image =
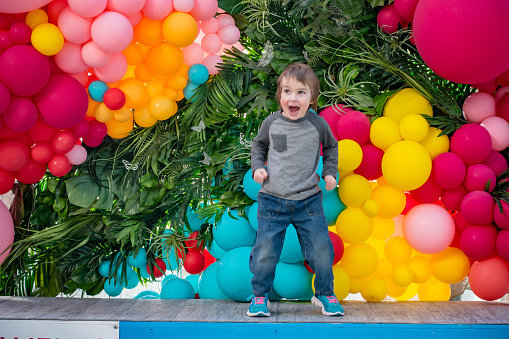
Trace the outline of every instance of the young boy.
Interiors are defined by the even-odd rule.
[[[278,79],[277,97],[281,110],[267,117],[262,124],[258,134],[254,139],[251,154],[252,173],[255,182],[263,184],[257,199],[258,209],[257,214],[258,226],[257,237],[250,256],[250,269],[254,276],[252,280],[253,298],[247,316],[271,316],[268,307],[268,294],[272,286],[275,274],[275,268],[280,256],[286,229],[292,223],[297,231],[303,255],[315,273],[315,294],[311,300],[314,305],[321,307],[323,315],[344,315],[343,309],[334,294],[332,265],[334,254],[322,205],[322,191],[318,185],[320,178],[316,172],[319,162],[321,144],[323,149],[323,169],[322,176],[326,183],[326,190],[333,190],[336,184],[338,153],[337,142],[325,120],[310,110],[316,110],[319,91],[319,79],[310,67],[301,63],[293,63],[284,70]]]

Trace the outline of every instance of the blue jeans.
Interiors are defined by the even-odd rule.
[[[314,287],[316,295],[332,295],[334,291],[332,266],[334,255],[333,246],[329,236],[327,223],[322,204],[322,191],[304,200],[287,200],[264,193],[258,193],[258,210],[257,214],[258,226],[257,237],[250,256],[250,269],[254,276],[251,281],[254,295],[260,297],[271,290],[275,274],[275,269],[281,253],[286,230],[290,223],[295,227],[304,257],[315,273]]]

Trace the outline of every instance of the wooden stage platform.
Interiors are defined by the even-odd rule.
[[[12,335],[9,331],[10,323],[22,328],[24,324],[63,324],[91,325],[104,324],[119,332],[117,338],[125,339],[138,338],[259,338],[300,338],[330,335],[352,338],[449,338],[509,338],[509,302],[452,301],[448,302],[391,302],[371,303],[360,301],[344,301],[345,317],[326,317],[321,314],[320,309],[307,302],[279,301],[270,304],[271,317],[255,318],[245,316],[249,303],[240,303],[229,300],[180,300],[65,298],[34,298],[0,297],[0,338],[10,339],[5,333]],[[72,338],[97,338],[77,333]]]

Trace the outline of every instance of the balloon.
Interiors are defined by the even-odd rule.
[[[509,27],[503,23],[509,15],[509,6],[505,0],[495,0],[484,2],[473,0],[458,2],[454,0],[429,0],[418,3],[414,15],[413,29],[417,48],[425,63],[438,75],[452,82],[471,84],[480,83],[495,78],[509,68],[509,60],[496,60],[486,57],[490,55],[507,55],[509,51],[509,46],[503,42],[503,37],[509,35]],[[471,28],[472,21],[477,23],[476,36],[470,36],[463,33]]]
[[[398,286],[402,287],[406,287],[408,286],[413,282],[414,278],[414,274],[410,267],[406,265],[398,265],[393,268],[393,269],[391,273],[391,277],[393,282]]]
[[[399,124],[399,129],[401,137],[405,140],[410,140],[414,141],[419,142],[424,139],[427,135],[429,126],[425,118],[419,114],[411,113],[403,116]]]
[[[9,32],[9,36],[11,40],[14,44],[21,45],[25,45],[29,43],[30,43],[32,30],[31,29],[27,24],[23,23],[14,23],[10,28]]]
[[[395,0],[394,3],[394,9],[398,17],[402,20],[408,22],[412,22],[414,13],[419,0]]]
[[[503,260],[508,261],[509,261],[509,230],[500,230],[502,231],[498,232],[496,243],[496,249],[497,253]]]
[[[362,160],[360,164],[353,172],[362,176],[369,180],[375,180],[382,176],[381,162],[383,157],[384,151],[370,144],[361,146],[362,152]]]
[[[297,263],[291,264],[282,262],[278,262],[276,266],[273,287],[276,293],[278,293],[282,298],[296,299],[302,297],[308,289],[311,283],[311,275],[307,270],[303,263]]]
[[[467,167],[467,169],[464,183],[464,187],[469,191],[480,190],[484,190],[485,186],[490,182],[488,186],[491,193],[495,187],[496,181],[496,177],[492,169],[486,165],[482,164],[475,164]]]
[[[338,300],[342,300],[346,298],[350,292],[351,280],[345,270],[339,265],[333,265],[334,285],[334,293]]]
[[[198,43],[194,42],[189,45],[183,48],[182,47],[183,55],[183,59],[185,64],[190,65],[198,64],[202,62],[204,55],[204,53],[202,48]],[[207,72],[208,74],[208,69]]]
[[[362,209],[364,213],[365,214],[369,217],[373,218],[377,216],[380,210],[377,202],[371,199],[367,199],[362,206]]]
[[[127,121],[121,122],[120,122],[114,119],[112,119],[106,123],[107,130],[107,134],[111,137],[116,139],[120,139],[125,137],[129,135],[129,134],[133,129],[133,114],[130,114],[130,116]]]
[[[156,46],[151,47],[148,51],[146,57],[146,64],[149,70],[155,75],[169,76],[175,73],[179,70],[183,63],[183,54],[181,49],[166,42],[164,42]]]
[[[471,288],[475,295],[484,300],[491,301],[501,298],[506,294],[509,288],[509,268],[507,262],[503,260],[500,257],[496,256],[483,261],[477,261],[472,264],[469,275],[469,283]]]
[[[166,281],[164,285],[162,285],[161,291],[160,295],[161,299],[194,299],[195,295],[194,289],[191,283],[185,279],[176,277]]]
[[[439,136],[442,131],[433,127],[429,127],[428,134],[423,140],[419,142],[422,146],[423,145],[430,155],[432,160],[438,155],[448,151],[450,146],[449,137],[445,134],[439,137]]]
[[[437,279],[432,275],[425,283],[419,284],[417,289],[417,293],[419,300],[424,301],[449,301],[451,294],[451,289],[449,285]]]
[[[35,48],[27,45],[17,45],[9,48],[4,53],[0,55],[0,81],[13,95],[24,96],[31,96],[42,90],[48,81],[50,76],[50,64],[47,58],[39,53]]]
[[[430,177],[423,185],[416,189],[410,191],[411,196],[419,203],[433,203],[438,200],[441,196],[442,192],[442,188],[437,185]]]
[[[342,171],[352,171],[356,169],[361,163],[363,155],[361,147],[358,143],[352,140],[348,139],[343,139],[338,142],[338,154],[339,152],[338,161],[338,169]],[[338,122],[341,123],[341,120]]]
[[[110,53],[115,53],[120,52],[130,44],[133,37],[133,28],[129,20],[123,15],[119,13],[111,11],[106,11],[95,18],[91,26],[91,36],[95,44],[105,52]]]
[[[117,88],[112,88],[104,92],[103,99],[104,103],[109,109],[114,110],[118,110],[122,108],[125,104],[126,100],[126,97],[122,90],[121,90]]]
[[[46,168],[47,168],[46,164],[42,164],[36,162],[29,157],[26,164],[20,169],[15,172],[16,179],[21,183],[28,184],[34,184],[38,182],[43,178],[46,173]]]
[[[78,81],[69,75],[61,74],[53,74],[50,78],[47,84],[38,94],[34,96],[34,102],[39,109],[40,117],[46,124],[56,128],[63,129],[72,127],[80,122],[84,117],[87,111],[88,103],[88,97],[86,91]]]
[[[1,114],[6,111],[10,104],[11,100],[11,95],[7,87],[0,82],[0,114]]]
[[[90,123],[90,127],[89,131],[88,136],[99,139],[103,139],[106,136],[107,132],[107,128],[104,123],[100,122],[96,120],[91,120]]]
[[[155,264],[152,266],[153,274],[155,278],[159,278],[163,276],[165,271],[166,271],[166,265],[164,261],[160,258],[156,258],[155,260]],[[150,264],[147,264],[146,269],[146,270],[150,275]]]
[[[50,141],[53,134],[57,130],[53,127],[49,126],[43,122],[39,119],[38,119],[33,127],[29,130],[26,133],[31,141],[34,143],[37,143],[42,141],[46,142]]]
[[[420,114],[424,114],[429,116],[433,116],[432,107],[428,100],[423,97],[418,91],[412,88],[404,88],[392,95],[387,101],[384,107],[383,115],[394,120],[395,122],[399,123],[404,116],[411,113]]]
[[[69,131],[59,131],[53,134],[51,141],[51,146],[54,152],[60,154],[64,154],[70,151],[76,143],[76,139],[74,135]]]
[[[4,2],[0,3],[0,13],[22,13],[31,11],[39,8],[44,6],[52,0],[21,0],[14,2]]]
[[[219,28],[219,22],[217,18],[213,17],[207,20],[201,21],[201,31],[205,34],[217,33],[217,31]]]
[[[462,107],[463,113],[467,120],[476,123],[481,123],[483,120],[496,114],[495,109],[495,98],[491,95],[487,93],[481,92],[477,92],[469,95],[465,100]]]
[[[106,66],[109,62],[111,58],[111,54],[106,52],[101,49],[91,40],[83,44],[81,51],[81,55],[84,62],[86,64],[90,67],[95,68],[100,68]]]
[[[199,294],[201,299],[230,299],[222,291],[218,284],[216,276],[218,262],[214,262],[208,267],[204,270],[200,277],[198,284]]]
[[[338,189],[339,197],[343,203],[350,207],[361,207],[366,200],[370,198],[372,191],[371,186],[368,180],[360,175],[356,174],[350,174],[343,178],[339,184]]]
[[[496,176],[498,176],[504,172],[508,167],[508,165],[507,161],[504,156],[500,153],[496,151],[492,150],[490,154],[486,160],[482,163],[490,167],[494,172]]]
[[[196,20],[204,21],[210,19],[215,15],[218,10],[218,0],[194,0],[194,6],[190,13]]]
[[[34,103],[30,100],[24,97],[13,96],[10,102],[10,105],[7,109],[2,115],[3,121],[7,127],[15,131],[24,132],[32,128],[35,124],[37,120],[37,109]]]
[[[446,209],[454,211],[459,211],[461,207],[461,202],[468,192],[462,185],[452,189],[443,189],[441,195],[441,201]]]
[[[32,32],[31,39],[32,44],[37,51],[44,55],[50,56],[58,53],[62,48],[64,44],[64,37],[61,32],[57,26],[50,23],[43,23],[34,28]]]
[[[118,88],[123,91],[126,96],[126,102],[125,106],[130,107],[128,108],[135,109],[141,107],[146,101],[148,96],[148,92],[144,85],[140,80],[133,78],[126,78],[121,81]]]
[[[477,190],[469,193],[464,197],[462,201],[460,210],[465,219],[471,224],[476,225],[487,225],[492,223],[494,218],[493,214],[493,210],[495,206],[495,202],[490,194],[484,191]]]
[[[68,158],[69,162],[73,165],[78,165],[84,162],[87,158],[87,152],[85,148],[83,146],[79,145],[74,145],[72,149],[64,155]]]
[[[499,207],[495,203],[494,210],[494,220],[497,226],[503,229],[509,229],[509,204],[502,200],[500,202],[502,206],[503,211],[503,215],[501,212]]]
[[[196,99],[194,97],[191,101],[191,99],[195,93],[196,89],[200,86],[198,85],[193,83],[189,81],[188,82],[186,86],[183,90],[185,97],[187,100],[192,102]]]
[[[178,12],[174,12],[164,19],[162,30],[163,35],[168,42],[175,46],[182,47],[187,46],[194,42],[198,34],[198,27],[195,19],[191,15],[187,13]],[[203,40],[202,43],[203,46]]]
[[[6,171],[0,168],[0,195],[3,194],[8,193],[12,188],[15,182],[15,175],[11,172]],[[1,264],[1,259],[0,262]]]
[[[337,132],[337,127],[340,116],[343,114],[350,111],[354,111],[352,109],[342,104],[335,105],[326,107],[320,111],[319,115],[323,117],[326,120],[330,127],[332,132],[337,140],[340,140]]]
[[[243,185],[242,183],[243,190],[246,194],[249,197],[254,200],[257,200],[257,196],[259,191],[261,188],[261,184],[256,183],[252,177],[252,172],[250,168],[245,174],[243,178]]]
[[[419,284],[423,283],[429,279],[432,274],[432,267],[430,261],[426,258],[422,256],[414,256],[410,261],[409,266],[414,274],[413,278],[413,282]]]
[[[16,171],[20,169],[25,165],[27,161],[29,156],[29,152],[27,146],[23,142],[19,140],[12,139],[8,140],[0,141],[0,168],[6,171]]]
[[[375,217],[374,219],[373,217],[373,231],[371,237],[374,239],[381,240],[385,240],[392,236],[395,230],[395,223],[393,219],[388,219]]]
[[[333,245],[334,253],[333,266],[337,264],[341,259],[343,257],[344,251],[344,244],[341,238],[335,233],[331,231],[329,231],[329,236]]]
[[[216,276],[218,285],[224,294],[230,298],[237,301],[246,301],[249,296],[252,292],[251,279],[254,277],[249,268],[249,259],[252,247],[237,247],[224,254],[217,266]]]
[[[168,16],[172,12],[173,8],[172,1],[162,0],[147,0],[142,10],[143,14],[150,19],[155,20],[160,20]]]
[[[378,186],[373,190],[371,198],[378,204],[379,208],[379,212],[378,217],[383,218],[393,218],[397,216],[402,212],[405,207],[406,203],[406,199],[405,194],[401,191],[387,184],[383,184]]]
[[[430,260],[432,267],[434,276],[441,281],[448,284],[453,284],[461,282],[468,274],[470,267],[470,262],[468,258],[459,248],[449,247],[442,252],[432,255]]]
[[[361,294],[364,299],[369,302],[379,302],[384,299],[386,295],[388,290],[386,282],[382,279],[375,277],[371,277],[364,281],[361,291]]]
[[[205,260],[204,256],[201,252],[197,251],[191,251],[186,253],[183,265],[185,270],[189,273],[192,274],[198,274],[202,272],[204,270],[205,266]]]
[[[439,206],[434,204],[421,204],[411,209],[406,215],[403,221],[403,233],[407,241],[413,248],[422,253],[429,254],[439,253],[449,246],[454,238],[455,230],[455,225],[451,216],[446,210]]]
[[[239,40],[240,36],[240,32],[238,28],[233,24],[228,24],[230,25],[225,25],[218,28],[217,34],[222,42],[227,45],[232,45]]]
[[[217,34],[211,33],[212,34],[207,34],[202,38],[201,45],[203,49],[204,52],[210,54],[215,54],[219,52],[221,50],[222,44],[221,40]]]
[[[337,189],[335,189],[329,192],[333,192],[325,195],[323,197],[322,203],[326,219],[329,226],[335,225],[338,217],[342,211],[346,209],[346,205],[340,200],[339,195]]]
[[[480,261],[487,259],[494,255],[496,251],[497,229],[491,225],[484,225],[480,226],[472,225],[465,228],[461,233],[460,242],[461,249],[469,258]]]
[[[388,4],[390,5],[383,6],[380,10],[377,15],[377,23],[378,25],[384,33],[389,34],[395,33],[398,29],[399,19],[394,9],[394,4]]]
[[[73,11],[80,16],[85,17],[95,17],[102,13],[106,8],[108,0],[90,0],[85,2],[78,0],[68,0],[69,5],[72,10]]]
[[[492,149],[496,151],[501,151],[505,149],[509,146],[509,122],[500,117],[496,116],[492,116],[483,120],[480,124],[488,131],[491,138],[492,145]]]
[[[219,71],[218,67],[217,69],[218,64],[222,63],[222,59],[220,56],[212,54],[205,57],[202,63],[205,67],[206,66],[209,71],[209,74],[212,75],[217,74]]]
[[[461,158],[457,154],[450,152],[446,152],[438,155],[433,159],[431,176],[436,184],[441,187],[447,189],[452,189],[460,186],[464,180],[466,173],[466,168],[465,164]]]
[[[159,44],[163,42],[164,38],[163,33],[163,20],[152,20],[147,17],[143,17],[139,23],[134,27],[134,31],[137,41],[145,46],[154,46]]]
[[[67,8],[63,9],[58,18],[58,27],[67,41],[76,44],[82,44],[90,40],[91,36],[90,30],[92,22],[92,18],[83,17],[83,16],[73,11],[70,7],[65,7]]]
[[[140,248],[138,252],[135,255],[134,253],[129,255],[128,257],[128,261],[129,265],[130,265],[137,268],[143,268],[146,266],[147,262],[146,256],[146,252],[145,248]]]
[[[188,71],[188,76],[190,81],[198,85],[200,85],[204,83],[208,80],[209,74],[208,70],[204,65],[200,64],[195,64],[191,66],[190,67]]]
[[[90,67],[83,61],[81,53],[83,47],[78,44],[73,44],[69,42],[65,42],[62,48],[54,57],[54,61],[56,65],[62,72],[71,74],[75,74],[80,73],[86,71]]]
[[[379,117],[372,123],[370,131],[370,139],[372,144],[377,147],[385,151],[393,144],[397,142],[402,140],[399,130],[398,124],[390,118],[386,117]]]
[[[356,142],[362,146],[368,141],[370,133],[370,122],[368,117],[364,114],[360,112],[356,111],[348,111],[340,116],[337,123],[337,134],[340,140],[345,139],[350,139]]]
[[[245,218],[239,216],[237,210],[229,210],[228,213],[224,213],[220,221],[213,230],[214,239],[220,247],[226,251],[229,251],[237,247],[248,246],[252,246],[255,241],[256,233]]]
[[[114,114],[113,111],[108,108],[107,108],[105,104],[101,102],[96,106],[94,114],[95,119],[100,122],[105,123],[112,119]]]
[[[91,82],[89,86],[88,87],[88,92],[91,98],[96,101],[99,102],[103,102],[104,95],[109,88],[107,84],[104,81],[98,80]]]
[[[336,229],[337,233],[346,244],[357,244],[362,243],[369,238],[373,230],[373,221],[371,217],[366,216],[360,208],[348,208],[342,212],[338,217],[336,225]]]
[[[53,175],[57,177],[61,177],[69,173],[72,168],[72,163],[71,165],[69,161],[65,155],[61,154],[54,154],[53,156],[48,163],[48,169],[51,173]]]
[[[343,257],[341,261],[341,265],[351,278],[364,278],[370,276],[376,269],[378,261],[378,256],[375,250],[371,245],[364,243],[360,243],[358,244],[352,244],[346,247]]]
[[[107,0],[107,9],[113,11],[118,12],[127,16],[130,16],[137,13],[141,11],[147,0]]]
[[[104,290],[110,297],[114,297],[118,296],[122,293],[123,287],[118,277],[116,283],[114,278],[110,278],[105,281],[104,286]]]

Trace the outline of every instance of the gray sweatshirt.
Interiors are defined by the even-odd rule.
[[[258,168],[264,168],[266,161],[268,177],[262,185],[261,192],[289,200],[303,200],[319,192],[319,175],[316,173],[320,157],[320,145],[323,145],[323,167],[322,176],[331,175],[337,179],[338,144],[327,123],[322,117],[312,112],[308,111],[305,116],[297,120],[292,120],[285,117],[279,111],[270,115],[263,121],[258,134],[253,141],[251,153],[251,166],[253,175]]]

